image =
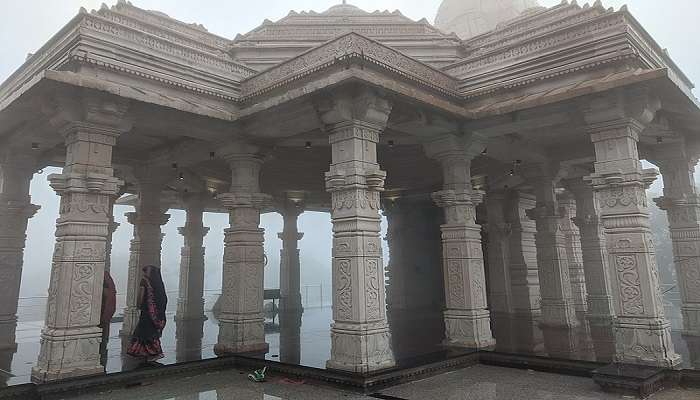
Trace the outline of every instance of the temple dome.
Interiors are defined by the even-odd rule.
[[[537,0],[443,0],[438,12],[435,22],[436,27],[446,33],[455,33],[461,38],[465,40],[489,31],[495,28],[500,24],[516,17],[529,8],[538,6]]]
[[[367,14],[367,12],[353,5],[347,4],[344,0],[343,3],[333,6],[323,13],[325,15],[358,15]]]

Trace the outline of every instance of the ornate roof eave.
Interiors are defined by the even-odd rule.
[[[676,81],[686,87],[680,89],[686,92],[690,92],[695,88],[694,84],[670,56],[667,51],[660,46],[657,42],[629,11],[627,7],[623,6],[619,12],[624,14],[630,28],[630,33],[635,35],[635,41],[641,51],[647,52],[651,56],[657,59],[659,63],[658,67],[667,67],[670,76],[674,76],[672,80]]]

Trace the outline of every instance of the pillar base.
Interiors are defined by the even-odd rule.
[[[17,350],[16,335],[17,322],[16,318],[10,318],[5,320],[0,320],[0,351],[13,351],[13,352]]]
[[[329,369],[339,370],[357,373],[366,373],[391,368],[396,365],[391,345],[391,336],[388,325],[384,323],[373,325],[351,325],[336,323],[331,326],[331,338],[332,342],[331,357],[325,366]]]
[[[229,354],[254,353],[267,353],[269,350],[269,344],[265,342],[264,327],[264,319],[230,320],[232,319],[219,318],[219,335],[218,342],[214,347],[214,351],[217,356],[221,356]]]
[[[122,328],[119,333],[120,336],[130,337],[132,334],[138,322],[140,315],[140,311],[136,308],[128,307],[124,309],[123,316]]]
[[[616,352],[615,361],[619,363],[654,366],[658,367],[671,368],[678,366],[681,362],[681,357],[673,351],[673,345],[670,332],[670,324],[665,321],[654,321],[650,322],[644,321],[617,321],[615,328],[615,334]]]
[[[544,299],[541,301],[542,319],[542,325],[549,327],[574,327],[579,325],[579,321],[576,314],[573,304],[569,301],[565,300],[550,300]]]
[[[681,312],[683,320],[683,325],[682,334],[685,336],[693,336],[700,337],[700,304],[686,305],[681,306]]]
[[[614,329],[614,318],[610,316],[595,316],[590,314],[586,316],[590,328],[591,338],[596,359],[599,362],[613,362],[615,358],[616,349]]]
[[[43,383],[71,378],[105,374],[104,368],[100,363],[100,354],[101,330],[93,328],[87,329],[65,330],[50,330],[46,329],[42,332],[41,339],[42,344],[39,359],[39,364],[32,369],[31,381],[35,383]]]
[[[444,344],[448,346],[454,346],[481,349],[495,346],[496,342],[491,332],[489,312],[485,310],[481,311],[461,311],[452,310],[444,312],[445,321],[446,337]]]

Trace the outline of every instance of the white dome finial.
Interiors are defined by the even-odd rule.
[[[435,22],[436,27],[446,33],[455,33],[461,38],[465,40],[494,29],[499,24],[514,18],[527,9],[538,6],[537,0],[443,0],[437,15]]]

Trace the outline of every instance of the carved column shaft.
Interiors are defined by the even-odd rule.
[[[570,194],[566,193],[559,197],[560,225],[565,238],[566,249],[573,304],[577,314],[583,317],[587,310],[587,298],[585,277],[583,263],[580,231],[573,221],[576,215],[577,205],[576,201]]]
[[[298,243],[303,237],[303,233],[299,233],[297,224],[298,216],[304,211],[293,204],[289,204],[282,212],[283,222],[284,220],[283,231],[277,235],[282,241],[282,247],[280,251],[280,286],[281,298],[280,303],[283,312],[290,312],[295,310],[300,312],[302,307],[301,302],[300,264]]]
[[[331,358],[326,365],[330,368],[359,372],[366,372],[391,367],[395,363],[390,344],[391,339],[387,322],[382,249],[380,242],[380,193],[383,189],[386,173],[378,168],[376,148],[381,127],[360,121],[346,121],[329,127],[332,156],[330,171],[326,175],[326,186],[332,197],[333,247],[333,322],[331,330],[332,345]]]
[[[193,320],[204,319],[204,288],[205,266],[205,249],[203,245],[204,238],[210,229],[203,226],[204,199],[198,194],[193,195],[187,195],[184,201],[186,208],[186,221],[185,226],[178,229],[179,233],[184,236],[184,243],[181,251],[179,288],[176,316],[176,320]]]
[[[303,308],[301,300],[300,263],[298,241],[303,238],[303,234],[298,231],[298,217],[303,211],[303,205],[287,200],[281,212],[284,222],[283,231],[277,235],[282,241],[282,247],[280,251],[280,311],[279,315],[280,331],[280,361],[285,363],[298,364],[301,359],[301,341],[300,332]]]
[[[85,97],[80,109],[88,121],[71,121],[62,128],[67,148],[65,166],[62,173],[49,176],[50,184],[60,196],[60,215],[57,221],[56,242],[52,265],[45,324],[41,337],[41,348],[37,364],[32,371],[32,381],[44,382],[73,377],[103,373],[104,369],[100,363],[100,343],[102,335],[100,324],[103,279],[106,257],[106,243],[109,227],[109,206],[121,183],[113,174],[112,163],[112,150],[120,133],[127,129],[121,126],[127,105],[119,101],[105,98]]]
[[[517,191],[511,191],[509,195],[505,217],[511,231],[509,236],[510,274],[511,280],[514,312],[529,320],[537,318],[541,315],[540,302],[540,289],[536,241],[536,223],[527,214],[527,210],[534,208],[536,204],[535,196]]]
[[[32,204],[29,194],[30,184],[36,165],[32,157],[7,154],[0,159],[0,350],[16,350],[15,335],[18,303],[21,281],[24,251],[26,240],[26,231],[29,219],[38,211],[40,207]]]
[[[486,205],[488,216],[488,264],[490,282],[488,286],[490,310],[493,314],[510,314],[514,312],[514,304],[510,272],[510,254],[509,237],[511,233],[511,226],[505,220],[505,194],[501,192],[491,192],[487,194]]]
[[[161,268],[161,252],[163,235],[161,227],[168,222],[170,215],[163,213],[161,201],[161,192],[165,179],[163,175],[151,175],[143,171],[137,177],[139,186],[138,199],[135,212],[131,212],[126,214],[129,223],[134,226],[133,237],[130,246],[130,255],[128,267],[126,302],[124,313],[124,319],[120,335],[125,338],[130,337],[138,322],[139,317],[138,298],[139,287],[143,267],[151,265]]]
[[[611,271],[609,266],[605,232],[600,217],[600,212],[596,205],[593,191],[591,186],[581,178],[572,178],[564,181],[566,188],[574,195],[576,202],[576,215],[573,220],[579,230],[585,279],[587,308],[585,316],[589,327],[597,360],[602,361],[612,361],[616,352],[613,325],[616,313],[613,300],[611,282]]]
[[[231,146],[234,150],[221,152],[229,163],[232,174],[231,191],[217,197],[229,211],[230,227],[225,230],[225,238],[221,306],[218,342],[214,347],[217,355],[250,352],[258,353],[267,351],[269,347],[265,341],[264,330],[263,300],[264,296],[264,230],[260,228],[260,211],[271,204],[271,197],[260,192],[259,178],[262,161],[257,155],[257,148],[243,144],[236,144]]]
[[[578,325],[572,299],[572,292],[570,280],[566,247],[566,239],[560,227],[560,216],[554,189],[554,183],[552,177],[544,175],[535,179],[537,207],[529,211],[529,216],[536,221],[537,232],[536,237],[537,255],[541,296],[542,324],[551,327],[570,327]]]
[[[483,193],[472,188],[470,169],[471,160],[483,146],[473,138],[448,136],[427,146],[428,154],[441,163],[443,172],[443,190],[433,194],[433,199],[444,212],[444,223],[441,227],[443,248],[443,271],[445,282],[446,303],[445,320],[447,344],[475,348],[489,347],[495,344],[490,327],[490,319],[487,302],[484,262],[481,238],[481,226],[476,223],[476,206],[482,201]]]
[[[581,178],[566,180],[566,186],[574,195],[576,202],[576,215],[573,220],[579,229],[587,297],[587,308],[586,317],[592,325],[611,325],[615,315],[611,283],[611,271],[609,266],[605,232],[600,217],[600,212],[595,203],[594,194],[591,186],[585,182]]]
[[[657,156],[661,158],[657,163],[660,168],[664,181],[664,196],[655,200],[661,209],[667,212],[670,234],[673,246],[674,261],[682,305],[681,311],[683,316],[683,334],[690,336],[700,336],[700,196],[695,185],[694,168],[697,160],[687,156],[682,146],[671,145],[659,152]]]
[[[678,364],[681,359],[674,351],[670,333],[670,325],[664,314],[651,230],[649,226],[649,216],[645,189],[656,179],[656,170],[642,170],[637,149],[639,134],[644,128],[641,118],[651,121],[654,112],[644,92],[624,96],[621,92],[617,97],[598,98],[591,103],[586,113],[586,118],[596,154],[595,173],[586,178],[592,183],[606,235],[610,266],[613,273],[613,292],[617,306],[617,317],[615,325],[617,361],[668,367]],[[634,112],[635,117],[629,117]]]

